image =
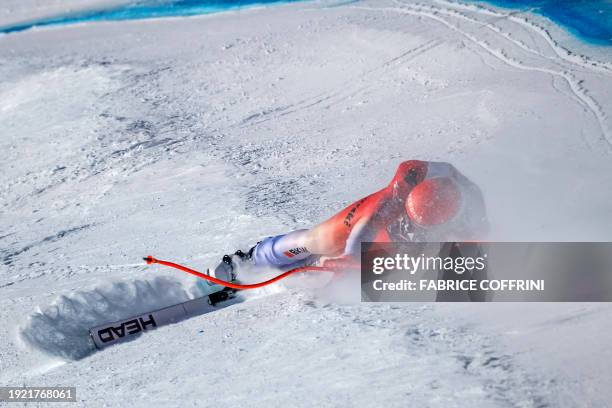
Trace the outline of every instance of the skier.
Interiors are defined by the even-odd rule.
[[[412,160],[401,163],[390,183],[384,188],[353,203],[325,221],[310,229],[303,229],[263,239],[247,252],[239,250],[232,255],[225,255],[214,273],[218,278],[230,281],[236,279],[236,265],[246,263],[258,268],[273,268],[286,270],[305,265],[315,264],[323,259],[334,259],[342,261],[359,261],[360,242],[416,242],[461,241],[481,239],[487,228],[487,222],[484,202],[480,189],[450,164],[442,162],[430,162]]]

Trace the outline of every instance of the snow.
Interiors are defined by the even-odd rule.
[[[83,358],[93,353],[95,350],[89,337],[89,329],[105,323],[117,321],[126,317],[153,311],[158,309],[160,305],[171,305],[181,303],[201,294],[194,289],[192,297],[179,281],[164,277],[158,277],[151,280],[136,280],[132,282],[117,282],[104,286],[98,287],[91,291],[80,291],[67,296],[61,296],[45,309],[36,312],[28,317],[28,321],[21,331],[22,338],[31,346],[43,350],[49,354],[74,360]]]
[[[557,381],[564,389],[559,391],[559,401],[552,406],[609,406],[609,370],[604,362],[609,361],[612,356],[612,348],[609,344],[609,336],[606,329],[609,324],[610,308],[608,304],[588,303],[561,304],[557,303],[527,304],[496,303],[485,309],[466,304],[453,308],[448,304],[440,306],[437,310],[448,316],[469,316],[468,321],[472,321],[472,327],[483,327],[489,331],[501,334],[498,338],[502,347],[513,356],[514,363],[548,373],[549,381]]]
[[[161,328],[152,335],[171,338],[170,346],[161,339],[148,342],[145,350],[140,339],[89,357],[87,364],[71,363],[37,378],[44,383],[66,382],[65,372],[70,372],[71,379],[90,378],[79,398],[109,405],[140,404],[143,396],[155,406],[173,405],[176,396],[202,406],[248,402],[253,405],[328,406],[358,406],[370,401],[392,406],[401,406],[409,402],[419,406],[464,406],[466,399],[478,406],[503,406],[508,403],[529,405],[549,391],[539,389],[541,380],[529,377],[488,344],[489,340],[461,327],[452,327],[432,314],[431,306],[341,305],[317,302],[302,292],[289,292],[238,304],[184,323],[178,331],[176,327]],[[106,374],[91,379],[91,365]],[[112,389],[123,388],[125,393],[99,393],[101,389]],[[131,367],[139,366],[138,375]],[[176,353],[186,356],[177,360]]]
[[[111,7],[134,2],[133,0],[17,0],[8,0],[3,2],[0,12],[0,27],[12,26],[36,20],[86,11]]]
[[[96,353],[89,348],[86,327],[194,297],[199,293],[191,278],[158,266],[145,266],[140,257],[150,254],[204,270],[229,251],[246,248],[265,236],[314,225],[355,199],[386,185],[399,161],[411,158],[450,161],[483,189],[492,226],[491,240],[610,240],[612,184],[611,146],[612,59],[609,51],[567,50],[556,40],[555,30],[530,17],[445,0],[412,1],[307,2],[194,17],[101,23],[37,29],[0,37],[0,310],[0,384],[76,386],[80,405],[147,406],[226,404],[313,406],[458,406],[606,406],[611,397],[609,304],[484,304],[480,305],[362,304],[349,301],[355,289],[317,291],[309,277],[298,276],[267,290],[243,294],[239,303],[145,334],[136,340]],[[3,2],[2,17],[19,12],[22,20],[43,14],[36,2]]]

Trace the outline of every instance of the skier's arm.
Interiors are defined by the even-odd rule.
[[[346,242],[346,245],[342,257],[360,259],[361,242],[373,241],[375,237],[376,233],[375,229],[373,227],[372,219],[368,217],[364,217],[354,226]]]
[[[334,270],[351,270],[360,268],[360,258],[361,242],[374,240],[375,236],[373,232],[373,224],[371,220],[364,218],[355,225],[347,240],[344,252],[339,256],[333,256],[329,257],[325,256],[321,256],[319,260],[319,264],[325,267],[329,267]]]

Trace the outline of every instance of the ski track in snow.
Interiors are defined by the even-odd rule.
[[[568,62],[585,68],[590,71],[594,71],[609,75],[612,74],[612,63],[598,60],[594,58],[574,53],[565,48],[555,41],[547,29],[534,22],[527,17],[516,17],[521,12],[499,12],[482,5],[476,5],[444,0],[433,0],[437,3],[447,7],[452,7],[449,9],[437,9],[441,12],[450,13],[459,17],[465,19],[481,24],[485,27],[498,33],[516,45],[536,55],[547,57],[536,50],[530,47],[523,41],[512,37],[509,32],[505,32],[491,22],[484,22],[473,19],[464,14],[458,13],[454,10],[455,8],[467,11],[494,17],[498,19],[508,20],[523,26],[543,39],[549,45],[551,50],[560,58]]]
[[[567,71],[559,71],[554,69],[529,65],[524,63],[519,60],[508,55],[507,49],[494,49],[485,41],[479,39],[440,16],[441,15],[463,19],[481,25],[481,21],[470,18],[456,11],[418,4],[414,6],[404,2],[393,0],[403,7],[397,9],[389,8],[368,8],[373,11],[386,10],[397,11],[418,16],[426,17],[440,22],[468,39],[511,67],[531,71],[546,73],[563,78],[568,84],[576,99],[580,103],[594,115],[598,122],[605,141],[612,147],[612,133],[607,122],[608,118],[602,107],[595,99],[588,95],[587,91],[574,76]],[[491,29],[496,33],[524,50],[541,58],[541,53],[533,50],[513,39],[499,29],[493,29],[491,23],[485,26]],[[607,76],[612,76],[610,69],[606,64],[593,62],[594,68],[604,69]],[[558,46],[551,42],[551,47],[563,60],[568,61],[567,57],[562,57]],[[501,15],[497,12],[496,17],[511,17],[508,15]],[[529,24],[536,32],[541,33],[534,25]],[[583,61],[580,66],[587,66]],[[581,60],[569,61],[574,63]],[[472,10],[481,10],[481,8],[476,8]],[[514,17],[511,21],[518,21]]]
[[[108,283],[104,286],[87,291],[81,291],[61,296],[43,310],[39,310],[27,317],[27,321],[20,330],[20,336],[30,346],[52,355],[72,360],[81,359],[95,352],[95,347],[89,335],[89,329],[98,325],[116,321],[177,304],[202,295],[195,287],[186,287],[177,280],[164,277],[159,277],[155,279]]]
[[[399,161],[414,157],[452,161],[484,187],[493,221],[525,210],[525,204],[496,198],[500,167],[524,181],[539,175],[550,191],[526,183],[516,196],[553,197],[552,218],[534,222],[534,234],[544,224],[591,214],[599,228],[610,221],[605,188],[584,209],[580,186],[606,185],[611,137],[609,121],[611,64],[565,50],[545,28],[516,13],[444,0],[428,2],[387,1],[299,4],[198,18],[97,24],[35,30],[1,38],[0,84],[0,145],[7,159],[0,164],[1,224],[0,239],[0,312],[7,323],[0,328],[0,381],[9,384],[77,384],[80,402],[168,406],[180,394],[189,405],[236,404],[249,400],[255,406],[363,406],[375,399],[382,405],[463,407],[468,399],[472,406],[575,406],[585,391],[580,377],[526,364],[530,351],[515,352],[504,343],[506,332],[489,332],[466,316],[458,320],[441,316],[435,306],[328,303],[320,292],[278,286],[244,296],[245,302],[145,334],[134,341],[93,354],[87,328],[195,297],[193,282],[166,270],[133,262],[148,253],[202,269],[215,263],[223,253],[255,243],[260,237],[314,224],[355,199],[384,185]],[[602,315],[588,312],[564,315],[564,307],[546,320],[550,329],[593,321]],[[560,188],[549,180],[547,170],[564,180]],[[603,370],[598,381],[605,384],[610,375]],[[124,367],[139,367],[138,377]],[[514,82],[506,89],[502,75]],[[559,109],[543,106],[540,97]],[[541,82],[541,73],[554,79]]]
[[[134,342],[123,344],[91,357],[94,361],[104,359],[103,355],[124,351],[123,364],[131,365],[138,361],[142,377],[148,379],[139,385],[139,391],[154,394],[162,382],[169,381],[179,392],[188,391],[200,405],[237,403],[242,400],[238,395],[247,395],[251,404],[289,404],[293,406],[311,406],[314,400],[323,406],[355,406],[372,397],[386,406],[404,406],[409,400],[411,404],[460,407],[466,399],[479,406],[547,406],[547,380],[536,378],[515,365],[511,356],[497,350],[491,340],[478,334],[471,329],[431,316],[431,306],[337,305],[323,302],[303,292],[287,292],[249,301],[185,322],[180,326],[169,326],[144,335],[150,340],[146,353]],[[173,343],[180,349],[202,348],[199,354],[207,368],[199,372],[197,382],[208,386],[193,387],[194,378],[180,374],[165,379],[161,366],[176,367],[171,355],[161,352],[157,338],[165,332],[174,332]],[[94,387],[108,387],[120,382],[125,374],[117,367],[110,367],[110,375],[94,379],[82,393],[86,397]],[[103,399],[107,404],[134,403],[137,395],[108,396]],[[50,371],[40,375],[39,380],[47,382],[64,382],[63,373]],[[154,405],[169,403],[168,396],[161,395]],[[240,364],[224,365],[223,360],[237,360]],[[86,366],[74,366],[76,376]],[[231,387],[239,387],[239,393],[228,392]],[[251,370],[253,366],[258,367],[256,377]],[[213,387],[217,392],[206,392]]]

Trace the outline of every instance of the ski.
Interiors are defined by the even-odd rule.
[[[227,301],[235,297],[237,290],[225,287],[210,294],[173,305],[117,321],[96,326],[89,329],[89,334],[95,348],[102,349],[115,344],[135,338],[143,333],[159,327],[178,322],[185,319],[199,315],[205,312],[214,310],[217,304]]]

